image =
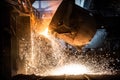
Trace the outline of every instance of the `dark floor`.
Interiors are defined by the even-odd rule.
[[[72,75],[68,76],[64,75],[60,76],[48,76],[44,77],[32,75],[25,75],[19,74],[21,75],[17,75],[12,78],[12,80],[120,80],[120,74],[110,75],[85,75],[87,74],[83,75]]]

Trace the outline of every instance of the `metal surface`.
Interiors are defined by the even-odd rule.
[[[53,17],[51,22],[49,26],[49,30],[50,30],[49,32],[57,37],[62,39],[66,41],[68,43],[75,46],[82,46],[88,43],[93,37],[96,31],[96,24],[93,17],[92,13],[91,13],[88,11],[76,5],[75,6],[74,0],[63,0],[62,3],[61,3]]]

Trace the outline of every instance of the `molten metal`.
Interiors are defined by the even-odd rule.
[[[21,53],[19,53],[19,56],[22,62],[23,62],[21,66],[20,64],[20,69],[18,70],[18,74],[32,74],[45,76],[54,75],[77,75],[82,74],[99,73],[108,73],[112,70],[107,68],[110,66],[108,64],[110,60],[102,56],[97,56],[93,58],[89,57],[89,59],[87,56],[83,58],[83,56],[81,55],[76,55],[76,51],[72,50],[69,49],[71,49],[71,45],[68,44],[62,40],[54,37],[48,34],[48,27],[47,27],[50,21],[50,20],[43,21],[43,23],[41,24],[35,20],[33,18],[33,23],[31,22],[32,23],[31,34],[31,51],[29,51],[25,48],[24,47],[20,50],[25,50]],[[25,44],[21,44],[19,45],[26,46],[26,44]],[[99,64],[97,60],[97,59],[99,59]],[[68,63],[72,63],[73,64],[70,64]],[[22,54],[23,52],[24,54],[24,55]],[[85,65],[80,65],[83,64]],[[39,29],[37,28],[41,28]],[[42,31],[41,29],[42,28]],[[75,52],[72,52],[73,51]]]
[[[51,75],[78,75],[90,73],[89,69],[85,66],[84,65],[76,64],[69,64],[67,65],[66,65],[59,67],[51,72]]]
[[[40,33],[42,35],[46,37],[50,36],[48,34],[48,26],[44,31]]]

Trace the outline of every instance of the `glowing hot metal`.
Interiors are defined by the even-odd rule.
[[[44,37],[46,37],[50,36],[48,34],[48,26],[44,31],[39,34],[46,36]]]
[[[85,66],[84,65],[76,64],[67,64],[69,65],[65,65],[61,67],[56,68],[58,69],[53,70],[53,72],[51,72],[51,75],[78,75],[90,73],[89,69]]]
[[[19,68],[17,73],[20,74],[32,74],[44,76],[55,75],[79,75],[83,74],[104,73],[110,73],[108,72],[112,70],[107,68],[110,66],[108,64],[110,60],[105,58],[105,57],[100,56],[96,56],[96,58],[90,58],[92,57],[87,58],[87,57],[82,58],[82,55],[77,55],[77,58],[75,54],[76,51],[72,52],[74,55],[71,55],[71,51],[72,51],[71,48],[68,47],[71,45],[69,45],[65,42],[64,41],[54,37],[48,34],[48,26],[51,20],[44,20],[41,25],[38,20],[33,19],[31,29],[31,46],[31,51],[27,50],[26,47],[23,47],[20,49],[24,51],[24,55],[23,57],[22,53],[19,53],[20,60],[22,63]],[[22,46],[26,46],[25,44],[21,44]],[[97,59],[98,60],[99,58],[99,63],[98,63]],[[75,61],[76,63],[77,64],[73,64]],[[72,64],[68,64],[71,63],[72,63]],[[83,64],[85,65],[80,65]],[[86,65],[88,66],[83,66]],[[52,17],[51,15],[50,17]],[[21,67],[22,66],[24,67]]]

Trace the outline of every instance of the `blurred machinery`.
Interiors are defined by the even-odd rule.
[[[75,0],[67,1],[68,0],[63,0],[63,1],[58,8],[54,16],[53,17],[49,27],[50,32],[55,35],[55,36],[60,38],[64,40],[68,43],[74,46],[76,46],[80,47],[89,43],[95,34],[97,26],[92,13],[76,5],[75,4]]]

